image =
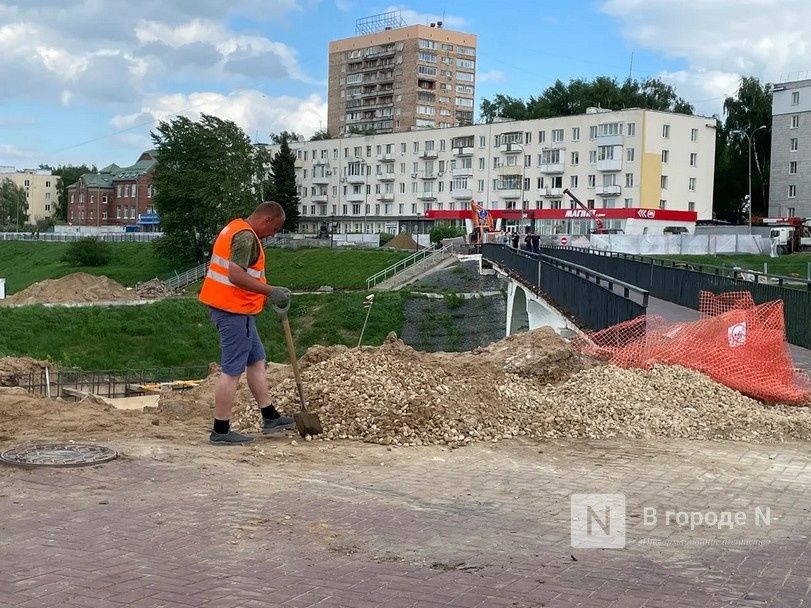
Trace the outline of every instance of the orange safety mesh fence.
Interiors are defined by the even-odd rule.
[[[702,291],[699,296],[699,321],[671,323],[660,317],[645,315],[590,334],[590,340],[578,340],[577,345],[582,352],[622,367],[650,369],[655,363],[678,365],[705,373],[716,381],[747,395],[765,402],[804,405],[811,404],[811,379],[805,371],[795,369],[786,340],[782,300],[756,305],[749,292],[733,292],[717,294]]]

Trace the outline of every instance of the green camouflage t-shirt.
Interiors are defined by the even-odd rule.
[[[259,257],[259,245],[256,237],[252,231],[248,230],[243,230],[236,233],[232,238],[231,253],[230,260],[244,269],[256,263]]]

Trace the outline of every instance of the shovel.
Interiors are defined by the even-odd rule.
[[[284,331],[289,360],[293,370],[299,398],[300,402],[300,411],[293,414],[297,429],[302,438],[308,435],[314,436],[323,433],[322,425],[318,415],[307,412],[306,402],[296,354],[287,313],[290,307],[290,299],[284,308],[273,306],[274,310],[280,318]]]

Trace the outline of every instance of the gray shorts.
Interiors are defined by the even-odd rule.
[[[210,316],[219,334],[221,349],[221,366],[222,372],[230,376],[239,376],[245,371],[246,367],[266,358],[265,350],[258,334],[254,315],[246,315],[231,313],[210,307]]]

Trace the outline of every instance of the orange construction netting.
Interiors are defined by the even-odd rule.
[[[716,295],[710,292],[701,292],[699,298],[699,321],[671,323],[658,316],[643,316],[589,334],[590,341],[580,340],[578,345],[582,352],[622,367],[650,369],[655,363],[673,364],[700,371],[718,382],[764,402],[803,405],[811,404],[811,379],[805,371],[795,369],[786,340],[782,300],[755,305],[750,292],[729,292]]]

